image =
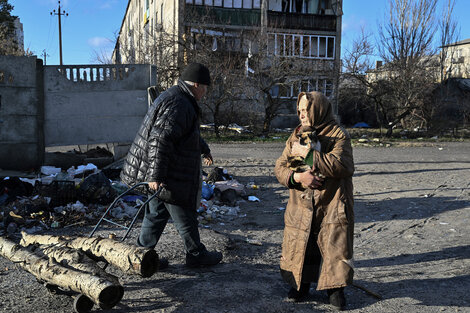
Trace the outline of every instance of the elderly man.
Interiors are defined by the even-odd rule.
[[[198,63],[191,63],[183,71],[177,84],[161,94],[150,107],[126,158],[121,175],[122,181],[131,186],[140,182],[147,182],[150,189],[155,190],[162,188],[159,196],[150,202],[146,209],[138,242],[140,246],[151,248],[156,246],[170,216],[178,232],[183,240],[186,253],[186,265],[190,267],[209,266],[217,264],[222,260],[222,254],[218,252],[208,252],[200,240],[197,217],[198,202],[200,198],[201,178],[201,155],[203,156],[205,164],[209,166],[213,162],[209,147],[201,137],[199,131],[201,110],[197,102],[205,95],[210,84],[210,74],[208,68]],[[168,261],[163,259],[160,263],[160,269],[168,266]]]

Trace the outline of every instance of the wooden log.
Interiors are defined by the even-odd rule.
[[[66,290],[74,291],[82,294],[89,298],[102,308],[108,309],[117,304],[122,297],[120,290],[122,286],[116,285],[105,278],[82,272],[72,268],[62,266],[52,259],[47,259],[36,254],[30,250],[19,245],[5,238],[0,237],[0,255],[15,263],[32,274],[39,280],[49,284],[58,286]]]
[[[87,237],[77,237],[75,238],[62,236],[34,235],[27,234],[23,232],[22,235],[21,245],[25,246],[32,244],[48,245],[61,243],[70,248],[83,250],[87,255],[105,259],[109,263],[115,266],[125,273],[130,274],[137,274],[143,277],[151,277],[158,269],[158,256],[154,249],[149,249],[127,244],[110,239],[95,237],[91,238]]]
[[[64,267],[71,267],[76,270],[104,278],[111,282],[118,287],[119,294],[116,298],[116,302],[113,306],[121,300],[124,294],[124,290],[117,277],[107,272],[102,268],[93,260],[80,250],[76,250],[62,245],[43,245],[39,246],[35,246],[35,248],[41,251],[45,255],[52,258]]]

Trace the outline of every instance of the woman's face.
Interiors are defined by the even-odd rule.
[[[310,122],[307,109],[308,107],[308,102],[306,98],[306,96],[303,96],[299,102],[299,118],[302,126],[310,126]]]

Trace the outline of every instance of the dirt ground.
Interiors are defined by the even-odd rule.
[[[381,296],[381,301],[353,286],[346,287],[347,310],[351,312],[470,312],[470,226],[470,142],[458,143],[433,143],[420,147],[354,148],[356,169],[354,177],[355,197],[355,282]],[[185,267],[182,242],[170,222],[156,250],[159,254],[169,259],[171,267],[146,279],[133,276],[120,276],[125,289],[124,299],[110,312],[313,312],[328,312],[333,310],[327,303],[326,293],[316,291],[313,285],[306,303],[293,303],[285,300],[289,287],[281,280],[278,266],[280,257],[283,226],[283,214],[288,194],[285,188],[278,184],[273,174],[274,163],[284,147],[282,143],[250,144],[211,144],[216,166],[222,166],[241,183],[253,182],[261,187],[255,194],[261,202],[240,202],[240,214],[217,219],[200,229],[202,240],[209,249],[216,249],[224,253],[224,262],[211,268],[193,270]],[[5,259],[0,258],[0,312],[72,312],[73,296],[51,294],[29,274]],[[93,225],[86,227],[55,231],[60,234],[89,235]],[[133,230],[128,241],[134,242],[138,232],[139,224]],[[120,274],[110,266],[107,271]],[[97,233],[107,235],[105,229]]]

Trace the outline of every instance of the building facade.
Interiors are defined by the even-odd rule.
[[[466,79],[470,78],[470,38],[442,47],[442,50],[446,50],[446,58],[444,68],[445,73],[445,77],[450,78],[462,78]]]
[[[256,70],[252,63],[252,57],[262,53],[267,57],[287,60],[302,70],[294,71],[277,86],[273,86],[271,95],[286,102],[284,114],[296,116],[295,103],[299,92],[317,90],[323,92],[335,105],[340,60],[342,7],[342,1],[338,0],[169,0],[129,0],[113,55],[113,62],[118,63],[148,63],[167,66],[172,65],[174,69],[181,69],[188,60],[188,50],[207,48],[212,51],[238,53],[244,56],[244,75],[248,76]],[[180,45],[183,40],[190,45]],[[167,35],[163,39],[161,33]]]

